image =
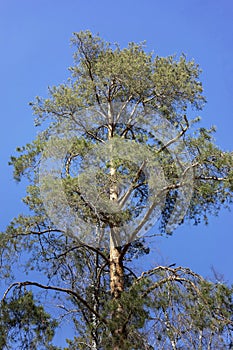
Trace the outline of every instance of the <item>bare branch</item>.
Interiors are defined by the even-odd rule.
[[[126,194],[123,194],[119,200],[119,204],[121,208],[125,203],[134,189],[135,189],[135,185],[139,178],[146,163],[146,161],[143,161],[138,171],[135,176],[135,177],[131,183],[131,184],[128,189],[125,193]]]
[[[131,112],[128,120],[126,126],[125,130],[121,133],[121,137],[123,138],[126,134],[129,129],[130,126],[132,122],[134,114],[136,110],[136,109],[141,101],[139,99],[135,104]]]
[[[60,292],[65,293],[74,297],[84,306],[100,320],[105,324],[107,324],[107,321],[100,316],[97,311],[93,309],[85,299],[81,297],[78,293],[73,291],[72,289],[55,286],[44,285],[40,283],[32,281],[24,281],[22,282],[15,282],[10,285],[5,292],[1,301],[4,301],[11,289],[15,287],[19,287],[20,288],[26,286],[34,286],[43,289],[47,290],[51,290]]]
[[[170,274],[165,278],[161,279],[161,280],[156,282],[149,287],[144,291],[143,296],[144,297],[152,291],[157,288],[168,282],[173,281],[177,281],[175,282],[183,283],[181,282],[187,283],[192,286],[193,290],[194,290],[199,294],[200,292],[196,284],[188,278],[180,276],[181,273],[187,275],[192,276],[192,277],[197,279],[200,281],[204,281],[203,277],[195,273],[191,270],[189,268],[185,268],[181,267],[173,268],[166,266],[159,266],[157,267],[152,269],[148,271],[142,273],[140,277],[138,277],[136,283],[147,277],[151,276],[155,274],[160,271],[164,271]]]
[[[158,266],[150,270],[146,271],[145,271],[138,277],[137,281],[139,281],[144,278],[148,276],[150,276],[154,274],[160,270],[165,271],[167,271],[171,273],[176,273],[180,271],[186,274],[192,275],[192,276],[201,280],[204,281],[203,277],[193,272],[191,269],[182,267],[180,266],[181,267],[172,268],[168,266]]]
[[[78,156],[79,154],[78,152],[77,154],[71,155],[69,156],[65,164],[65,169],[67,177],[69,174],[70,176],[70,168],[72,160]]]
[[[182,137],[189,128],[189,123],[186,116],[184,116],[184,119],[186,123],[186,126],[182,129],[178,135],[169,141],[158,150],[157,153],[159,153],[165,149],[178,140]]]
[[[86,127],[83,123],[82,124],[80,120],[78,121],[72,114],[72,120],[86,132],[86,134],[92,137],[97,141],[102,142],[100,143],[105,143],[105,141],[104,140],[100,138],[96,135],[90,130],[86,128]],[[106,119],[106,115],[104,114],[103,115]]]
[[[207,176],[201,175],[196,177],[195,178],[195,179],[204,180],[208,180],[221,181],[219,182],[223,181],[226,181],[227,179],[228,178],[213,176]]]
[[[53,232],[60,233],[64,233],[64,231],[57,229],[46,229],[48,230],[38,231],[34,231],[30,230],[23,233],[19,233],[15,235],[12,235],[11,238],[16,238],[20,236],[28,236],[32,234],[33,235],[37,235],[39,236],[44,234]]]
[[[124,102],[119,111],[116,117],[115,123],[116,121],[116,123],[118,122],[121,115],[121,114],[127,106],[130,101],[131,100],[133,96],[131,94],[125,102]]]

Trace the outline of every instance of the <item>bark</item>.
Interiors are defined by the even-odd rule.
[[[97,282],[99,267],[99,255],[97,251],[96,253],[95,268],[95,272],[94,281],[93,285],[91,299],[92,297],[93,309],[97,312],[99,312],[99,303],[97,286]],[[91,346],[92,350],[98,350],[99,346],[98,324],[98,319],[96,316],[96,314],[92,314],[92,328],[93,326],[92,335],[92,342]]]
[[[124,340],[126,336],[123,329],[123,317],[124,312],[123,307],[121,303],[121,295],[124,289],[124,276],[121,248],[117,246],[118,237],[119,231],[119,227],[111,227],[110,244],[110,284],[111,294],[113,299],[116,303],[116,307],[112,315],[113,329],[112,333],[113,337],[113,350],[122,350],[123,348]],[[113,186],[110,191],[110,200],[118,200],[117,190],[116,186]],[[111,169],[112,176],[114,176],[114,168]]]
[[[113,337],[113,350],[122,350],[124,342],[127,336],[123,328],[123,322],[124,310],[121,301],[121,295],[124,289],[124,279],[123,264],[121,260],[121,252],[120,248],[114,246],[114,245],[111,241],[110,250],[110,284],[111,294],[113,299],[116,303],[115,305],[115,309],[112,314],[113,329],[112,333]]]
[[[121,228],[111,225],[110,242],[110,284],[111,294],[113,299],[116,303],[116,307],[112,315],[113,328],[112,332],[113,340],[113,350],[122,350],[124,346],[124,341],[127,337],[126,333],[123,328],[123,317],[124,312],[123,307],[121,303],[121,295],[124,290],[124,274],[122,258],[121,249],[118,245],[119,229]],[[110,201],[118,201],[118,187],[116,181],[116,170],[112,164],[110,167],[111,184],[110,191]],[[113,127],[109,124],[109,139],[113,138]]]

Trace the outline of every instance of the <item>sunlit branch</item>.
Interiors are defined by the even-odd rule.
[[[176,273],[180,272],[184,273],[193,277],[202,280],[200,281],[204,281],[203,277],[194,272],[189,268],[181,267],[181,266],[174,268],[167,266],[158,266],[154,268],[147,271],[145,271],[138,277],[137,282],[147,277],[151,276],[155,274],[159,271],[167,271],[171,273]]]
[[[118,123],[119,119],[121,115],[121,114],[127,106],[130,101],[131,100],[133,96],[131,95],[130,95],[127,100],[123,103],[116,117],[116,118],[115,122]]]
[[[159,287],[160,287],[168,282],[174,281],[177,282],[182,283],[184,282],[191,285],[196,292],[198,292],[198,288],[196,286],[194,282],[190,281],[190,280],[183,277],[180,277],[175,275],[171,275],[153,284],[142,293],[142,297],[145,297],[151,292]]]
[[[136,102],[129,116],[129,118],[127,122],[125,130],[121,133],[121,137],[124,137],[128,130],[129,130],[129,126],[131,125],[133,118],[133,117],[138,106],[140,102],[140,100]]]
[[[157,266],[157,267],[150,270],[142,273],[140,277],[138,277],[136,283],[137,283],[143,279],[152,276],[156,274],[160,271],[163,271],[169,273],[169,275],[161,280],[156,282],[144,291],[143,296],[145,296],[155,289],[166,283],[170,281],[176,281],[180,283],[187,283],[191,285],[193,289],[194,290],[199,294],[200,292],[198,288],[195,283],[186,277],[179,276],[181,275],[179,274],[184,274],[188,276],[190,276],[197,279],[202,282],[204,281],[203,277],[195,273],[191,270],[189,268],[185,268],[181,267],[173,268],[166,266]]]
[[[78,156],[79,154],[78,152],[77,154],[71,155],[69,156],[65,164],[65,169],[67,177],[69,174],[70,176],[70,168],[72,160]]]
[[[195,179],[203,180],[207,180],[222,181],[226,181],[227,179],[228,178],[213,176],[209,176],[199,175],[201,176],[196,176]]]
[[[153,100],[154,98],[155,100],[156,95],[153,95],[148,98],[143,100],[143,104],[145,104]]]

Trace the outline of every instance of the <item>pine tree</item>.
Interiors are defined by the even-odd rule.
[[[42,130],[34,142],[18,149],[19,155],[11,158],[17,182],[25,175],[30,183],[24,201],[30,209],[30,215],[21,215],[11,223],[1,238],[2,274],[8,276],[23,254],[26,269],[43,273],[45,283],[29,280],[11,284],[2,302],[10,311],[11,306],[5,302],[11,292],[32,288],[36,296],[38,290],[49,291],[58,303],[63,317],[72,321],[75,328],[75,338],[68,341],[68,349],[112,349],[116,350],[133,349],[197,349],[224,348],[232,346],[232,289],[223,284],[211,283],[187,268],[159,266],[141,273],[137,272],[143,256],[150,253],[146,232],[151,236],[172,234],[177,225],[189,220],[196,224],[202,221],[207,222],[209,214],[215,214],[232,200],[233,178],[233,153],[223,151],[214,144],[213,135],[214,130],[199,127],[200,118],[193,115],[195,111],[201,111],[205,103],[199,67],[194,61],[188,61],[185,56],[158,57],[146,52],[143,44],[130,43],[127,48],[122,49],[117,45],[112,45],[87,31],[74,34],[72,40],[75,49],[74,66],[70,68],[71,76],[66,83],[50,88],[48,99],[38,98],[31,104],[36,116],[36,126]]]

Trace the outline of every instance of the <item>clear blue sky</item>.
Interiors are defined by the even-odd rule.
[[[72,64],[72,51],[69,45],[69,40],[73,32],[88,29],[99,34],[108,41],[117,42],[123,47],[130,41],[147,41],[148,50],[154,50],[156,54],[164,56],[175,53],[180,54],[184,52],[189,59],[193,58],[203,69],[202,79],[208,103],[202,113],[204,126],[217,125],[216,143],[225,150],[233,150],[232,134],[233,130],[233,4],[231,0],[195,0],[191,1],[183,0],[120,0],[116,1],[72,0],[1,0],[0,5],[0,42],[1,48],[0,61],[1,137],[0,158],[1,188],[0,186],[1,214],[0,229],[3,230],[12,218],[24,210],[21,200],[25,189],[24,184],[15,184],[12,177],[12,170],[7,164],[16,147],[32,141],[36,133],[33,124],[33,116],[28,104],[37,95],[46,96],[48,86],[64,82],[68,76],[67,67]],[[188,266],[205,276],[210,275],[210,266],[214,265],[217,271],[224,274],[226,279],[233,284],[233,256],[232,252],[233,242],[233,222],[232,213],[223,210],[219,216],[211,219],[208,227],[201,225],[197,227],[186,225],[178,230],[172,238],[159,240],[157,250],[151,263],[160,261]]]

